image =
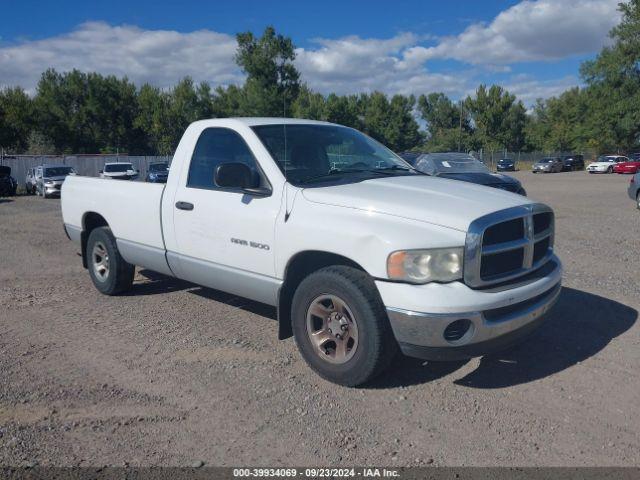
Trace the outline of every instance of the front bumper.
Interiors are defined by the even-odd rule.
[[[62,183],[55,183],[53,184],[45,184],[44,186],[44,190],[47,195],[58,195],[58,197],[61,193]]]
[[[530,279],[513,282],[512,288],[492,288],[484,290],[474,290],[459,282],[443,284],[412,285],[380,281],[376,282],[387,310],[392,329],[402,351],[407,355],[430,360],[458,360],[486,354],[509,345],[527,334],[538,325],[557,300],[561,290],[562,267],[558,258],[554,257]],[[454,341],[445,339],[445,331],[454,321],[465,320],[470,321],[470,328],[461,338]]]

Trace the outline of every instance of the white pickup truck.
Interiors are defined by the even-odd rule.
[[[332,382],[352,386],[365,383],[384,370],[399,348],[406,355],[433,360],[461,359],[481,355],[514,342],[535,328],[560,294],[562,265],[553,252],[554,216],[551,208],[510,192],[420,174],[385,147],[356,130],[329,123],[293,119],[243,118],[203,120],[190,125],[178,145],[166,185],[134,182],[114,182],[78,176],[67,178],[62,191],[62,210],[66,232],[81,248],[83,262],[99,292],[115,295],[132,287],[135,265],[278,307],[279,339],[294,336],[302,356],[317,373]]]

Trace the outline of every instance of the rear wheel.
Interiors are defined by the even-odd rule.
[[[607,172],[608,174],[612,174],[613,172],[613,167],[608,167]]]
[[[331,382],[347,386],[356,386],[368,382],[386,369],[398,350],[398,346],[390,326],[386,311],[373,281],[365,272],[347,266],[333,266],[324,268],[306,277],[299,285],[294,295],[292,305],[292,327],[297,346],[308,365],[318,374]]]
[[[86,248],[87,264],[91,278],[96,288],[102,293],[106,295],[115,295],[131,288],[133,280],[135,267],[124,260],[119,253],[115,239],[109,227],[99,227],[90,232]]]

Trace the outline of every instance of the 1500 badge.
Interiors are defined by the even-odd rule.
[[[270,250],[270,249],[269,245],[263,244],[256,242],[244,240],[243,239],[231,238],[231,243],[232,243],[245,246],[251,246],[249,247],[265,250]]]

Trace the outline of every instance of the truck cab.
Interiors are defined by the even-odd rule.
[[[397,351],[429,360],[452,360],[481,355],[514,342],[538,326],[560,293],[562,267],[553,251],[554,217],[551,208],[511,192],[424,175],[379,143],[356,130],[331,123],[293,119],[247,118],[202,120],[192,124],[186,130],[176,150],[166,185],[134,182],[104,182],[98,179],[74,177],[63,184],[62,211],[67,235],[79,245],[84,263],[97,290],[111,296],[131,288],[135,265],[278,307],[279,338],[295,337],[300,353],[314,371],[332,382],[352,386],[365,383],[384,371]]]

